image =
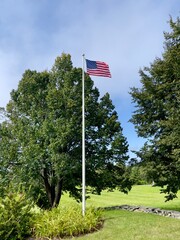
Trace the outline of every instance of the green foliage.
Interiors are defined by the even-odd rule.
[[[82,156],[82,130],[81,126],[82,118],[82,69],[73,68],[70,55],[63,53],[61,57],[57,57],[51,71],[38,72],[36,71],[26,70],[19,84],[17,89],[11,92],[11,99],[6,109],[7,120],[0,124],[0,146],[4,149],[0,153],[0,176],[4,176],[0,180],[7,179],[6,184],[10,181],[16,184],[21,181],[28,190],[31,185],[30,193],[34,198],[35,202],[41,207],[47,208],[56,207],[59,203],[63,192],[68,191],[70,195],[79,200],[81,199],[82,165],[81,154]],[[128,158],[128,146],[126,138],[123,135],[121,126],[118,120],[118,117],[108,93],[100,99],[98,89],[93,86],[93,82],[89,76],[85,74],[85,106],[86,128],[86,184],[91,187],[92,192],[100,194],[102,190],[107,188],[112,189],[116,187],[125,192],[130,191],[131,183],[126,179],[125,170],[126,172],[125,163]]]
[[[50,211],[46,210],[45,211],[41,211],[37,216],[34,227],[34,235],[37,237],[44,238],[42,237],[50,238],[70,236],[79,236],[77,235],[88,233],[97,230],[102,224],[102,214],[100,210],[96,210],[92,208],[88,208],[84,217],[82,216],[82,212],[80,207],[77,205],[72,205],[68,207],[55,208]]]
[[[33,215],[31,211],[32,207],[32,203],[26,198],[25,194],[19,193],[9,192],[6,196],[5,198],[1,198],[0,201],[0,239],[7,240],[12,239],[10,240],[15,240],[17,239],[22,240],[26,237],[30,235],[32,230],[33,224]]]
[[[166,199],[169,200],[173,199],[180,188],[180,140],[180,121],[179,123],[180,115],[180,35],[180,20],[178,17],[175,23],[171,18],[170,21],[171,33],[165,33],[165,50],[161,58],[157,58],[151,65],[150,67],[146,67],[142,70],[140,72],[142,87],[138,89],[132,87],[131,94],[133,101],[136,105],[136,110],[133,115],[131,120],[135,125],[139,136],[148,138],[147,142],[141,150],[137,154],[142,161],[148,162],[151,175],[157,185],[163,187],[162,192],[167,193]]]
[[[145,165],[145,167],[143,166],[141,166],[137,164],[128,168],[130,168],[130,179],[132,180],[133,184],[138,185],[142,185],[151,183],[148,179],[147,169]]]

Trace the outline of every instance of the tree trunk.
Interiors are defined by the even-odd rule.
[[[47,170],[45,169],[42,171],[44,172],[43,176],[45,187],[46,192],[48,197],[49,202],[51,207],[53,207],[54,202],[55,198],[55,187],[54,185],[50,185],[49,180],[48,182],[48,177]]]
[[[56,195],[54,201],[53,207],[57,207],[59,204],[61,197],[62,193],[63,179],[62,177],[58,182],[56,191]]]

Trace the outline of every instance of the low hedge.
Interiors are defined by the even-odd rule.
[[[39,213],[36,217],[35,223],[34,226],[34,236],[37,238],[48,238],[48,239],[60,237],[61,238],[69,236],[76,236],[94,231],[98,229],[102,226],[103,221],[102,220],[102,210],[96,210],[93,208],[88,208],[84,217],[83,218],[80,206],[75,204],[75,205],[70,206],[66,207],[61,207],[55,208],[50,211],[44,210]]]

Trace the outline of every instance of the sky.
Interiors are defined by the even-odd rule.
[[[108,63],[113,78],[92,77],[95,85],[99,90],[102,97],[108,91],[118,114],[119,120],[123,129],[123,134],[127,139],[129,146],[130,156],[134,155],[130,152],[138,150],[142,147],[145,140],[138,137],[133,125],[129,121],[135,108],[132,103],[130,93],[130,87],[141,87],[140,82],[139,69],[149,65],[154,61],[156,57],[161,57],[163,52],[164,32],[170,31],[169,23],[170,15],[175,20],[180,14],[180,0],[15,0],[0,0],[0,107],[5,107],[10,99],[10,92],[18,87],[18,83],[21,79],[24,72],[28,69],[40,71],[50,70],[57,56],[60,56],[63,52],[71,55],[74,67],[82,67],[82,53],[88,59],[102,61]]]

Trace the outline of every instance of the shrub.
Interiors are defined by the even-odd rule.
[[[33,224],[31,211],[32,205],[29,201],[24,194],[16,193],[11,192],[13,193],[6,194],[5,198],[4,199],[0,198],[0,239],[7,240],[15,240],[19,239],[20,240],[31,234],[32,224]]]
[[[56,237],[75,236],[97,230],[102,224],[102,213],[100,210],[96,210],[92,208],[88,208],[84,217],[82,215],[81,208],[77,205],[72,205],[74,206],[65,207],[61,207],[52,209],[51,211],[43,210],[37,216],[35,223],[34,229],[35,229],[34,235],[37,237],[41,238],[45,237],[52,238]]]

